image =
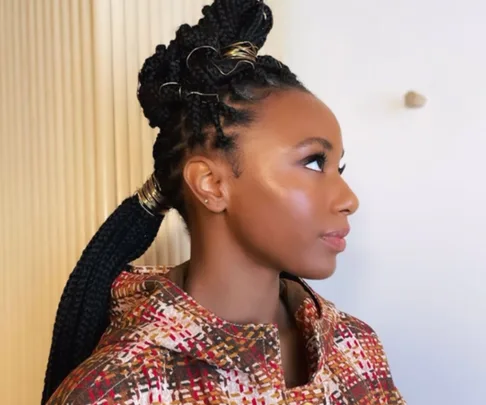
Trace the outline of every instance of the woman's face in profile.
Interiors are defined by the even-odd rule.
[[[227,205],[225,213],[230,230],[253,258],[265,265],[306,278],[321,279],[331,276],[336,266],[336,255],[345,248],[344,237],[349,230],[348,217],[358,209],[358,200],[341,176],[342,167],[343,146],[339,124],[330,109],[312,94],[299,90],[288,90],[273,93],[256,105],[257,119],[247,128],[241,129],[238,139],[238,157],[241,176],[229,180]]]

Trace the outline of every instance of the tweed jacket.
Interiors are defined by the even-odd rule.
[[[110,324],[92,355],[68,376],[50,399],[48,405],[113,405],[117,404],[130,405],[155,404],[172,405],[188,404],[195,405],[211,404],[246,405],[406,405],[394,383],[381,342],[372,328],[363,322],[336,309],[334,305],[317,295],[303,280],[282,274],[282,297],[295,316],[295,320],[304,339],[310,371],[308,383],[302,386],[286,388],[281,362],[280,344],[276,325],[232,324],[220,318],[203,307],[182,290],[168,273],[175,270],[164,267],[131,267],[113,282]]]

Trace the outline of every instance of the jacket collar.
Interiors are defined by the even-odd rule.
[[[283,383],[283,374],[277,326],[270,324],[235,324],[223,320],[200,305],[179,287],[178,279],[184,274],[176,274],[168,267],[131,267],[129,271],[125,271],[115,280],[112,290],[111,323],[99,346],[110,345],[132,333],[142,340],[141,347],[162,347],[174,352],[182,353],[188,358],[198,360],[221,369],[229,370],[236,369],[255,377],[262,384],[270,378],[273,382],[277,379]],[[301,279],[286,273],[281,273],[281,295],[288,308],[294,315],[305,342],[312,374],[317,374],[324,365],[324,358],[333,340],[334,327],[337,321],[336,311],[320,297]]]

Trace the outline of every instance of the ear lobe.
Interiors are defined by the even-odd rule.
[[[187,184],[196,198],[198,200],[210,210],[214,212],[223,212],[226,208],[226,201],[223,189],[223,170],[219,167],[217,163],[212,160],[205,157],[196,156],[189,159],[186,163],[183,172],[183,176]]]

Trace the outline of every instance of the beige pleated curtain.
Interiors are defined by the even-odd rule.
[[[137,73],[146,57],[152,54],[156,44],[168,42],[181,22],[197,22],[202,6],[211,1],[195,0],[0,0],[0,261],[2,342],[0,346],[1,382],[0,403],[5,404],[39,404],[55,312],[63,287],[82,250],[99,226],[118,204],[141,185],[152,169],[151,148],[156,135],[143,117],[136,99]],[[178,215],[173,213],[164,221],[156,243],[139,261],[146,263],[174,264],[189,257],[189,241]],[[282,36],[277,25],[266,49],[279,57],[282,53]],[[277,15],[283,7],[283,0],[269,2]]]

